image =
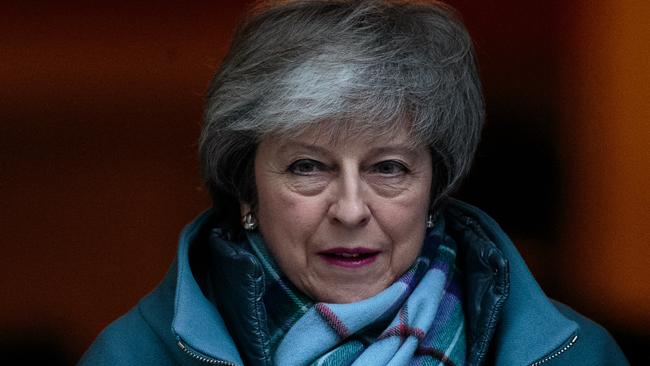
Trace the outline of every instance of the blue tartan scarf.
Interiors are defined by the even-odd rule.
[[[409,270],[393,284],[375,296],[358,302],[347,304],[333,304],[314,302],[295,288],[279,269],[266,249],[261,236],[256,233],[247,233],[249,248],[260,261],[265,272],[266,288],[263,299],[266,310],[274,365],[464,365],[466,357],[466,337],[464,316],[462,306],[460,277],[456,262],[456,242],[444,232],[444,221],[440,217],[434,228],[428,231],[421,253]]]

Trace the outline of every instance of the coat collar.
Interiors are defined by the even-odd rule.
[[[498,271],[489,272],[494,277],[497,291],[504,291],[503,303],[498,305],[502,310],[493,315],[499,318],[493,339],[496,365],[529,365],[560,348],[578,332],[577,324],[563,316],[545,295],[535,280],[509,238],[491,218],[477,208],[453,199],[446,210],[445,217],[459,229],[484,239],[482,253],[487,248],[490,254],[487,265]],[[181,234],[178,246],[176,284],[172,329],[178,340],[200,355],[241,365],[242,360],[221,316],[215,307],[204,295],[192,272],[189,257],[190,246],[199,239],[199,235],[210,223],[211,213],[209,209],[187,226]],[[469,307],[467,311],[489,311],[490,309],[473,309]],[[509,289],[499,288],[509,280]],[[482,314],[471,314],[469,318],[480,318]],[[476,244],[460,241],[459,246]],[[491,319],[495,326],[498,319]],[[481,288],[482,284],[472,284]]]
[[[238,365],[244,365],[236,346],[226,327],[224,320],[216,308],[206,297],[199,286],[190,266],[189,254],[191,245],[199,239],[200,234],[210,222],[211,209],[202,214],[191,223],[185,227],[180,236],[177,257],[177,269],[176,288],[174,306],[174,316],[172,322],[172,329],[183,348],[189,348],[192,352],[204,357],[228,362]]]
[[[452,200],[446,211],[447,217],[482,239],[483,248],[477,248],[483,252],[488,265],[493,268],[494,281],[497,285],[496,292],[502,291],[507,298],[502,305],[494,338],[495,365],[530,365],[559,349],[566,344],[577,334],[578,325],[561,314],[544,293],[533,277],[514,245],[494,220],[477,208],[456,200]],[[475,251],[477,243],[460,243],[459,245],[473,246]],[[498,287],[509,282],[508,290]],[[480,313],[473,316],[480,318]],[[485,255],[486,248],[489,254]]]

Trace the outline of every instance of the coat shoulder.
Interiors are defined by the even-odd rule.
[[[125,314],[107,326],[99,335],[82,357],[78,364],[82,366],[91,365],[160,365],[164,366],[169,365],[186,364],[182,353],[176,344],[176,340],[172,330],[173,305],[175,289],[174,282],[176,274],[176,267],[174,263],[160,284],[134,307]]]
[[[127,313],[116,320],[103,330],[77,364],[82,366],[91,365],[175,365],[164,343],[154,331],[143,316],[139,306],[136,306]]]
[[[568,306],[556,301],[552,301],[556,308],[566,317],[574,321],[578,324],[579,328],[575,342],[551,360],[544,364],[549,366],[558,365],[586,365],[595,366],[602,365],[625,366],[629,364],[620,348],[608,331],[598,324],[577,312]]]

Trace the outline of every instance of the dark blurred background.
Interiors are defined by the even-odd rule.
[[[0,221],[2,252],[0,259],[0,356],[24,364],[73,364],[103,327],[130,308],[160,280],[175,255],[176,239],[182,226],[210,204],[197,173],[196,143],[201,121],[202,95],[227,46],[232,30],[247,3],[231,1],[191,2],[46,2],[26,1],[0,5]],[[626,0],[571,1],[448,1],[459,10],[475,40],[488,106],[488,123],[473,173],[458,195],[488,211],[510,233],[546,292],[608,327],[634,365],[650,362],[644,351],[650,344],[650,236],[647,224],[650,220],[650,75],[650,2]]]

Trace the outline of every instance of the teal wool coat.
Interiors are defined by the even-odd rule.
[[[464,249],[462,255],[466,299],[465,314],[468,327],[468,365],[534,366],[629,365],[620,349],[605,329],[567,307],[546,297],[509,239],[494,221],[479,209],[454,200],[444,210],[447,230]],[[203,280],[202,268],[209,268],[209,258],[190,254],[205,243],[212,216],[209,210],[190,224],[181,233],[177,257],[161,284],[130,311],[107,327],[98,337],[81,359],[78,365],[159,365],[271,365],[271,360],[257,356],[265,352],[255,352],[266,343],[256,338],[258,329],[264,325],[254,311],[261,301],[254,301],[263,289],[262,279],[250,276],[250,281],[242,284],[242,295],[235,306],[245,313],[237,320],[247,324],[230,324],[205,294],[210,291]],[[246,352],[235,344],[247,338]],[[231,331],[247,329],[246,334],[232,335]],[[242,266],[241,271],[251,271],[254,267]]]

